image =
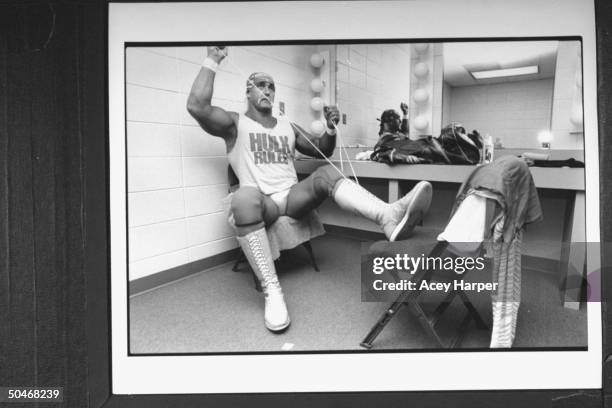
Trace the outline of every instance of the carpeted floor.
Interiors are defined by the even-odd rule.
[[[304,249],[300,247],[284,254],[279,273],[292,321],[288,330],[281,334],[272,334],[263,326],[263,296],[254,290],[251,272],[231,272],[232,264],[226,264],[132,297],[130,301],[130,344],[132,353],[214,353],[237,352],[365,350],[358,345],[389,304],[361,301],[360,258],[361,241],[328,234],[311,242],[321,271],[315,273]],[[522,298],[514,347],[518,348],[549,347],[554,348],[585,347],[587,340],[586,308],[575,311],[562,308],[554,275],[524,270],[522,277]],[[413,350],[430,349],[436,346],[406,309],[402,311],[391,321],[374,342],[375,350],[409,349]],[[472,326],[462,345],[466,349],[488,347],[490,331],[479,330]],[[491,327],[490,294],[475,295],[470,293],[471,300]],[[442,334],[455,325],[464,309],[456,300],[440,325]]]

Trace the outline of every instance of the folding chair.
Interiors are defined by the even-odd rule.
[[[287,216],[282,216],[272,225],[280,223],[284,225],[278,229],[279,225],[276,225],[275,231],[286,231],[291,230],[292,226],[300,223],[301,222]],[[245,255],[241,250],[240,253],[232,268],[232,271],[239,272],[247,270],[251,270]],[[320,272],[310,240],[307,240],[300,243],[306,250],[314,270]],[[228,177],[229,191],[230,193],[236,191],[239,187],[239,181],[230,164],[228,166]],[[261,284],[259,280],[253,272],[252,274],[255,288],[258,292],[262,292]],[[277,241],[283,242],[283,237],[281,233],[274,232],[273,234],[277,234]],[[315,230],[313,235],[310,236],[313,238],[323,233]],[[281,250],[289,249],[291,248],[281,247]],[[320,223],[317,216],[316,222]]]
[[[459,347],[467,332],[470,322],[474,321],[478,329],[489,329],[464,291],[460,289],[449,291],[432,313],[428,315],[423,308],[423,299],[426,291],[418,289],[423,281],[429,282],[463,280],[470,271],[466,270],[463,274],[458,274],[453,271],[438,271],[421,268],[411,275],[411,281],[416,282],[415,290],[404,290],[383,314],[360,344],[363,348],[372,349],[372,343],[392,318],[396,316],[403,306],[407,306],[410,314],[416,318],[424,330],[435,342],[438,347],[447,348]],[[438,231],[421,227],[417,227],[409,239],[396,242],[379,241],[370,247],[370,255],[395,257],[399,252],[417,256],[427,252],[429,257],[455,256],[474,257],[482,255],[484,251],[483,244],[490,235],[490,227],[497,205],[494,200],[482,197],[476,199],[485,200],[478,214],[471,214],[468,207],[477,196],[470,194],[460,204],[444,231]],[[438,323],[453,301],[458,296],[467,310],[453,338],[446,343],[437,329]],[[460,241],[438,240],[445,235],[455,235],[456,227],[462,220],[457,218],[468,213],[472,219],[469,224],[482,226],[482,231],[472,231],[469,237],[463,236]],[[392,272],[396,280],[400,278],[396,272]]]

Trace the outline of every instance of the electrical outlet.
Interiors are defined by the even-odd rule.
[[[344,112],[342,115],[342,124],[347,124],[347,116]]]
[[[279,101],[279,111],[280,115],[285,115],[285,103],[281,101],[280,103]]]

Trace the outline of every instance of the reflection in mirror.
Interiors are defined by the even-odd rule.
[[[374,43],[370,44],[337,44],[336,49],[337,70],[336,75],[336,102],[340,110],[344,115],[341,129],[344,143],[350,146],[374,146],[378,141],[380,130],[380,119],[383,111],[393,109],[399,116],[403,115],[399,104],[404,102],[409,104],[411,79],[410,72],[412,50],[410,44],[388,43],[390,44]]]
[[[454,122],[462,123],[468,130],[476,129],[483,135],[490,135],[498,148],[521,149],[547,149],[582,150],[583,146],[580,41],[537,41],[499,42],[453,42],[443,44],[444,66],[444,77],[442,91],[442,121],[444,125]]]

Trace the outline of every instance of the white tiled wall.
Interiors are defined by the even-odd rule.
[[[337,46],[336,99],[340,112],[347,115],[347,124],[339,126],[344,145],[365,145],[373,148],[378,139],[379,125],[377,119],[385,109],[396,109],[400,114],[400,102],[410,103],[410,44],[345,44]],[[318,210],[324,224],[338,225],[350,228],[380,232],[380,228],[370,221],[361,217],[356,217],[340,208],[329,199]]]
[[[345,145],[355,145],[360,144],[372,146],[376,143],[378,138],[379,124],[377,120],[384,110],[393,108],[400,112],[400,102],[409,102],[410,92],[410,44],[343,44],[337,46],[337,92],[336,96],[338,105],[341,112],[347,114],[347,124],[339,127]]]
[[[550,129],[551,121],[553,86],[553,79],[522,81],[498,84],[463,87],[452,87],[450,93],[450,118],[447,122],[456,121],[461,123],[470,131],[474,128],[484,135],[489,134],[495,139],[500,138],[504,147],[511,148],[538,148],[537,134],[542,130]]]
[[[227,193],[227,166],[224,141],[205,133],[189,115],[185,107],[188,94],[205,55],[204,47],[182,47],[134,48],[127,48],[126,67],[129,240],[130,280],[142,277],[229,250],[237,246],[234,235],[225,217],[223,200]],[[245,111],[245,76],[255,71],[266,71],[274,77],[277,85],[276,100],[285,102],[287,115],[294,121],[308,127],[316,115],[309,108],[310,97],[309,83],[316,73],[309,65],[310,56],[316,50],[315,46],[261,46],[257,47],[230,47],[228,60],[222,63],[216,78],[213,104],[235,111]]]
[[[583,149],[584,135],[582,125],[573,124],[570,119],[576,110],[582,112],[582,78],[580,41],[561,41],[559,45],[557,55],[551,130],[554,137],[550,147],[558,149]]]

